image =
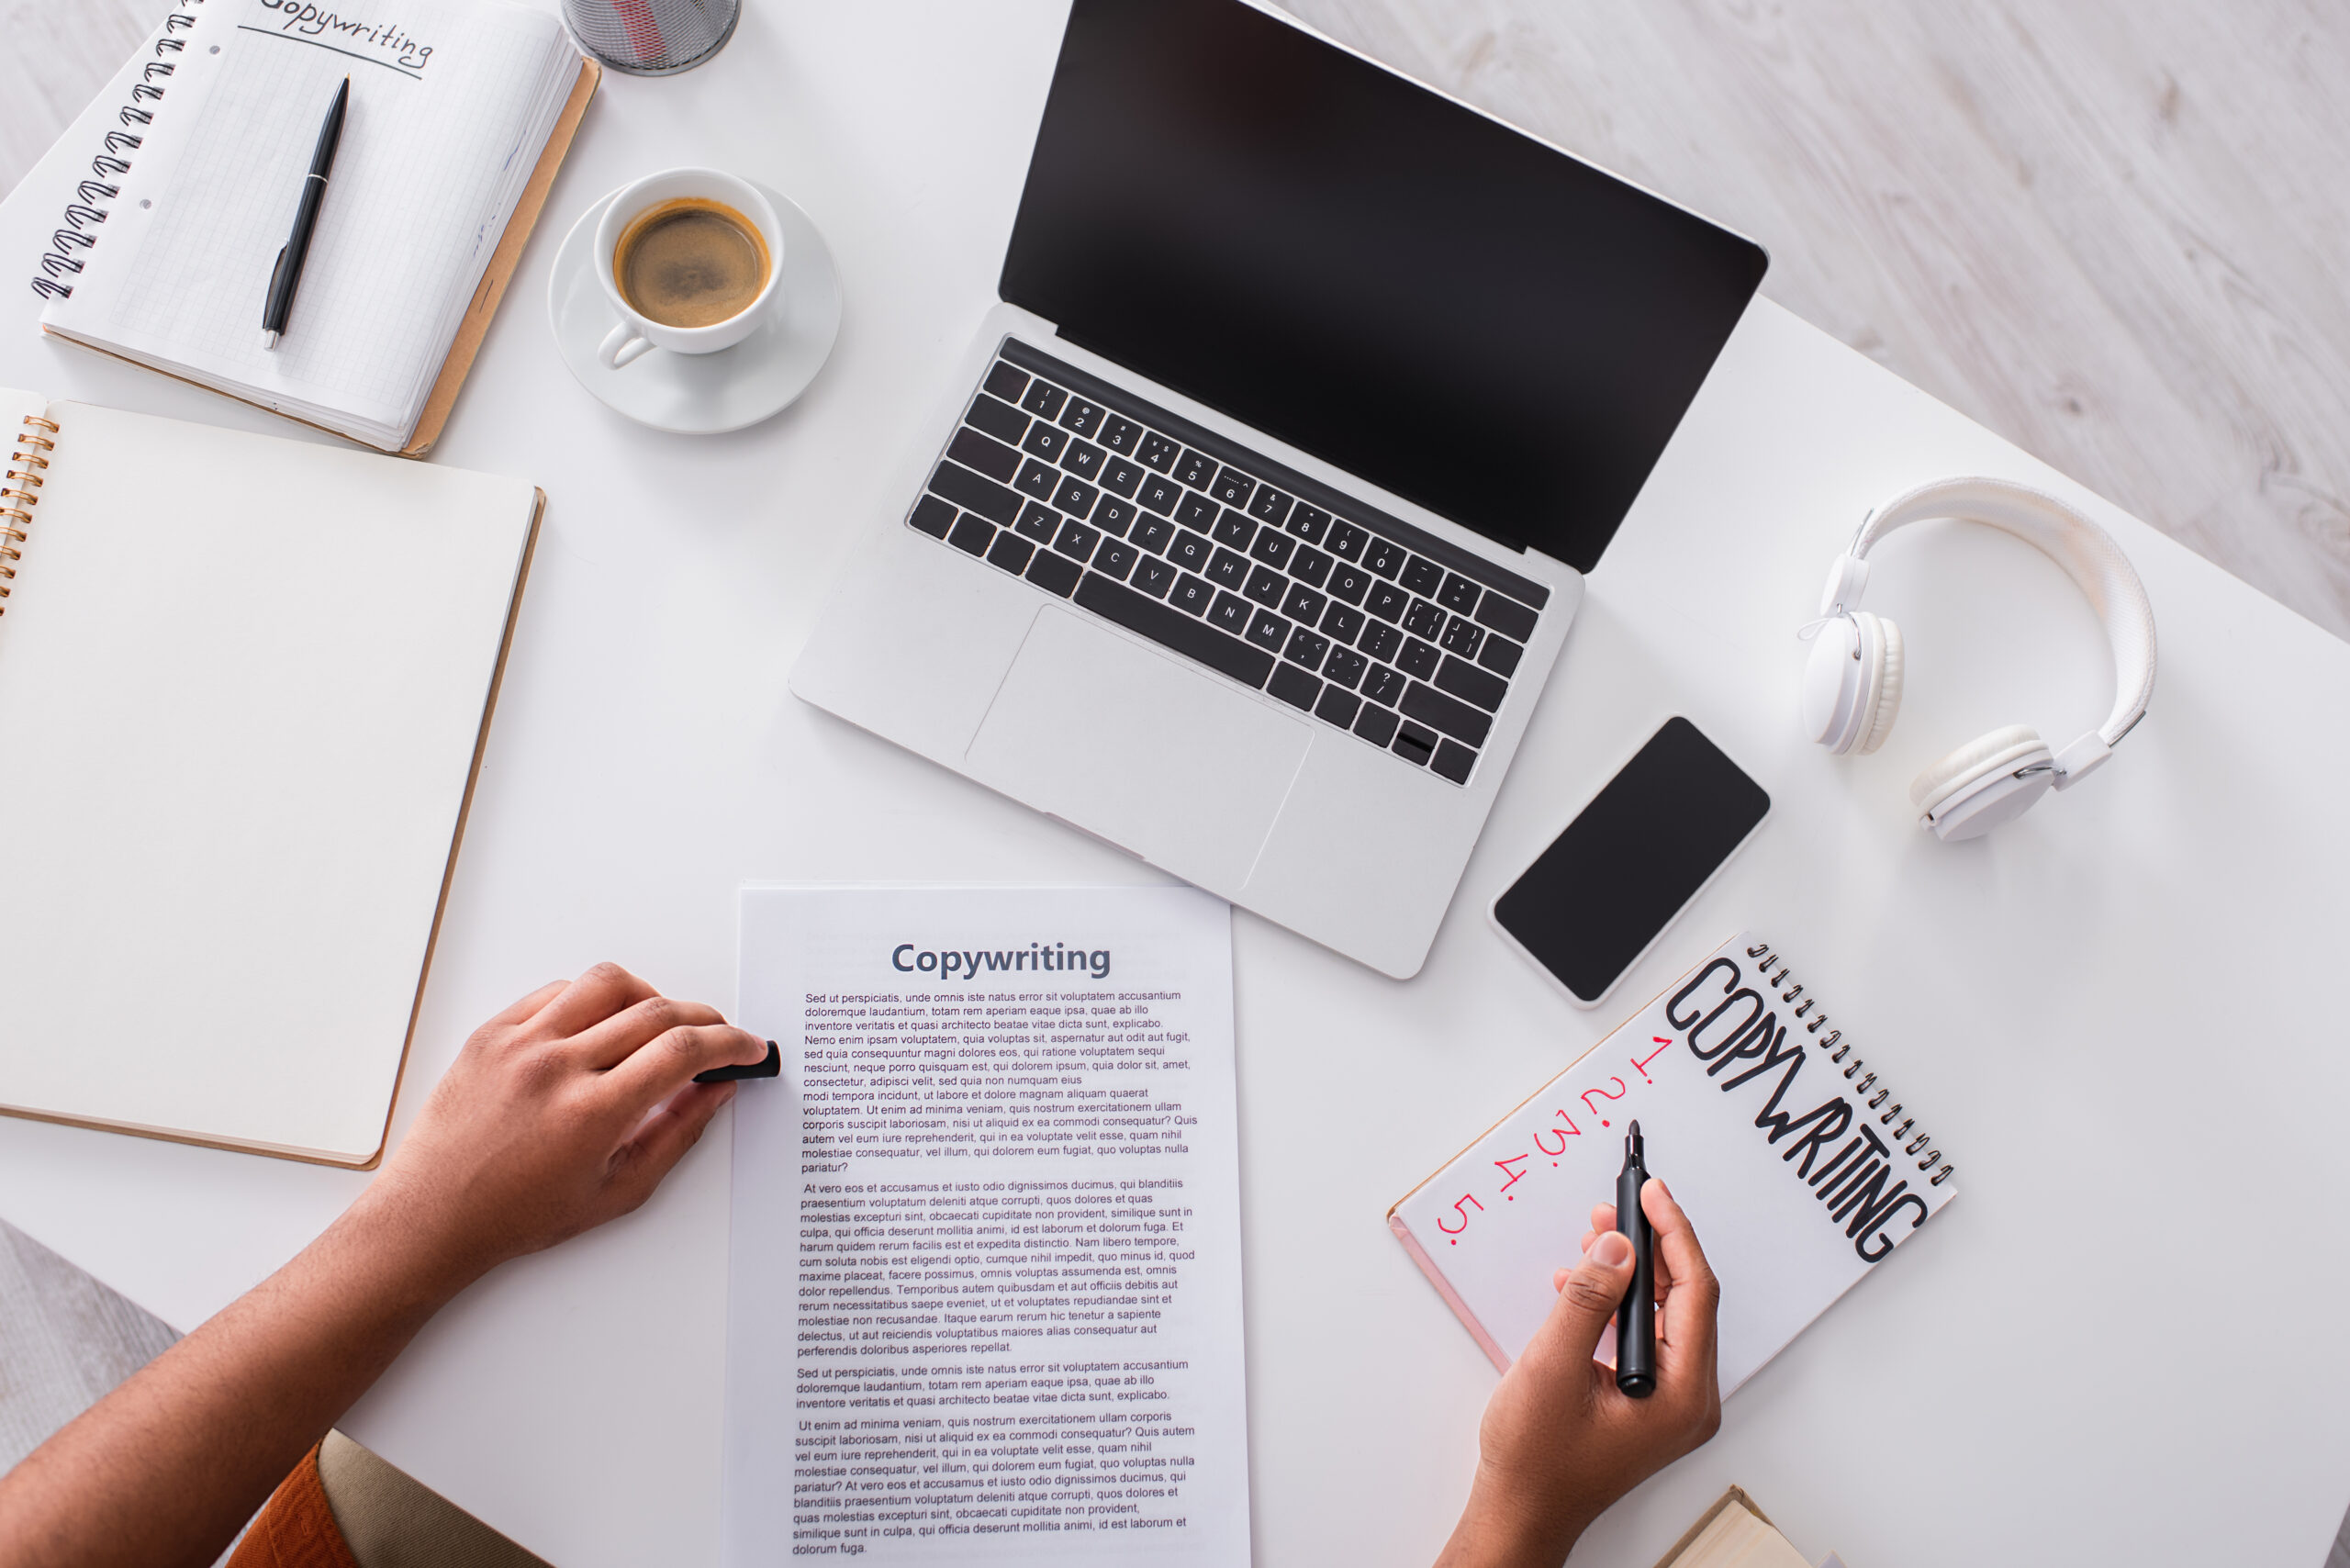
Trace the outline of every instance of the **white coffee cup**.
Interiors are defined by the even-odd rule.
[[[688,354],[705,354],[731,348],[751,333],[778,304],[784,262],[784,236],[771,204],[750,183],[714,169],[678,168],[646,176],[616,192],[597,229],[595,251],[598,279],[618,320],[599,348],[598,358],[608,369],[623,367],[656,347]],[[629,304],[615,275],[616,250],[632,223],[650,210],[677,200],[709,200],[731,208],[755,225],[767,251],[767,276],[758,295],[738,313],[721,321],[699,327],[675,327],[647,318]]]

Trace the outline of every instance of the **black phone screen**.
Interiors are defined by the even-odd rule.
[[[1595,1002],[1649,946],[1768,812],[1769,795],[1684,717],[1669,719],[1494,906],[1495,921],[1578,999]]]

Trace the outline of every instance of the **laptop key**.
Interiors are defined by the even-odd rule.
[[[1104,445],[1120,454],[1133,454],[1143,434],[1142,426],[1113,412],[1104,419],[1099,438]]]
[[[1259,486],[1256,495],[1247,507],[1250,514],[1269,525],[1279,527],[1285,521],[1293,503],[1293,498],[1269,486]]]
[[[1431,771],[1457,784],[1466,784],[1475,764],[1477,753],[1453,740],[1446,739],[1440,743],[1435,757],[1430,765]]]
[[[1251,476],[1227,465],[1221,468],[1214,481],[1207,487],[1208,492],[1225,506],[1242,508],[1247,506],[1257,487],[1257,481]]]
[[[948,537],[949,543],[975,556],[984,555],[997,531],[986,520],[967,511],[959,519]]]
[[[1218,593],[1207,617],[1210,623],[1237,636],[1245,634],[1253,609],[1248,601],[1237,595],[1226,591]]]
[[[1096,487],[1072,476],[1062,477],[1053,498],[1053,504],[1062,510],[1080,519],[1088,516],[1100,493]]]
[[[1324,665],[1323,674],[1333,685],[1351,689],[1358,686],[1369,666],[1368,661],[1360,655],[1348,648],[1338,647],[1332,651]]]
[[[1028,374],[1000,359],[992,364],[983,383],[987,391],[1009,403],[1016,403],[1028,384]]]
[[[1179,444],[1169,438],[1153,432],[1144,434],[1135,454],[1147,467],[1163,474],[1170,472],[1181,450]]]
[[[1483,590],[1478,584],[1456,573],[1447,575],[1440,591],[1434,597],[1449,610],[1464,615],[1472,611]]]
[[[1414,556],[1407,563],[1402,574],[1402,581],[1413,593],[1432,599],[1440,589],[1443,578],[1443,569],[1437,564],[1423,557]]]
[[[1291,628],[1289,622],[1269,610],[1259,608],[1250,622],[1247,634],[1248,641],[1270,652],[1277,652],[1284,646]]]
[[[1437,687],[1489,712],[1497,711],[1507,690],[1505,681],[1457,657],[1446,657],[1438,671],[1434,683]]]
[[[1339,559],[1349,562],[1360,562],[1371,539],[1370,534],[1357,525],[1338,520],[1334,523],[1327,536],[1326,548]]]
[[[1389,744],[1399,724],[1398,717],[1393,711],[1369,703],[1364,703],[1356,716],[1352,728],[1356,734],[1383,748]]]
[[[1214,536],[1218,543],[1237,550],[1247,550],[1257,530],[1257,524],[1242,512],[1232,509],[1225,509],[1214,524]]]
[[[1068,395],[1064,390],[1042,380],[1033,382],[1020,401],[1020,407],[1028,412],[1046,420],[1054,419],[1060,411]]]
[[[1096,507],[1089,521],[1111,535],[1125,537],[1137,512],[1130,502],[1105,497]]]
[[[1284,593],[1289,585],[1286,577],[1269,567],[1259,565],[1249,571],[1244,591],[1249,599],[1269,608],[1279,608],[1282,603]]]
[[[1153,511],[1170,516],[1176,512],[1185,492],[1170,476],[1155,476],[1146,479],[1140,487],[1136,497],[1140,505]]]
[[[1192,572],[1203,571],[1214,548],[1204,537],[1188,531],[1178,531],[1167,553],[1177,565]]]
[[[1424,680],[1431,678],[1441,663],[1441,655],[1433,645],[1415,638],[1407,638],[1396,662],[1407,673]]]
[[[1259,531],[1249,551],[1254,557],[1277,569],[1287,566],[1296,541],[1269,524]]]
[[[1344,605],[1332,604],[1320,619],[1321,629],[1340,644],[1352,644],[1365,624],[1366,618],[1362,611]]]
[[[1025,462],[1013,483],[1018,488],[1040,500],[1050,501],[1060,480],[1058,470],[1033,458]]]
[[[1174,513],[1175,521],[1183,525],[1204,532],[1214,528],[1221,509],[1214,502],[1200,495],[1187,493],[1180,501]]]
[[[1473,660],[1485,633],[1464,616],[1454,614],[1446,625],[1438,643],[1447,651]]]
[[[1492,720],[1489,714],[1448,696],[1421,682],[1414,681],[1407,689],[1399,706],[1405,715],[1472,746],[1482,746],[1490,733]]]
[[[1425,766],[1433,756],[1439,737],[1417,725],[1404,722],[1388,749],[1417,766]]]
[[[1140,554],[1132,544],[1116,541],[1104,542],[1094,555],[1091,564],[1094,569],[1120,581],[1125,580],[1134,569]]]
[[[1146,512],[1139,515],[1131,532],[1132,540],[1147,550],[1164,554],[1176,533],[1173,525],[1162,518]]]
[[[1407,557],[1402,547],[1383,539],[1372,539],[1363,555],[1363,564],[1379,577],[1393,579],[1398,576]]]
[[[1291,532],[1309,543],[1321,544],[1332,521],[1330,513],[1302,500],[1292,509],[1287,521],[1287,527]]]
[[[1374,580],[1359,566],[1340,565],[1331,571],[1326,588],[1333,598],[1350,605],[1360,605]]]
[[[931,492],[992,522],[1010,524],[1019,514],[1022,503],[1019,494],[953,462],[941,462],[927,487]]]
[[[1073,396],[1059,417],[1058,423],[1079,435],[1091,438],[1096,433],[1105,412],[1101,406]]]
[[[1015,575],[1024,572],[1035,552],[1035,545],[1009,532],[1004,532],[998,534],[986,557],[990,564]]]
[[[1322,682],[1296,666],[1284,663],[1274,668],[1266,689],[1271,695],[1302,710],[1312,711],[1322,689]]]
[[[1301,546],[1295,552],[1289,568],[1292,574],[1315,588],[1321,588],[1328,578],[1333,564],[1332,557],[1310,546]]]
[[[1371,612],[1388,622],[1400,622],[1411,605],[1410,596],[1396,586],[1382,583],[1372,587],[1365,606]]]
[[[1480,624],[1497,632],[1521,644],[1529,639],[1537,621],[1538,611],[1498,592],[1486,592],[1474,613],[1474,618]]]
[[[947,449],[950,457],[998,482],[1011,481],[1021,465],[1021,455],[1017,450],[973,429],[962,428],[957,430]]]
[[[1062,466],[1083,479],[1095,480],[1100,476],[1105,454],[1102,448],[1085,441],[1071,441],[1061,461]]]
[[[1290,582],[1281,607],[1283,613],[1308,625],[1318,622],[1328,604],[1327,597],[1300,583]]]
[[[1071,442],[1068,432],[1040,420],[1034,423],[1022,445],[1024,450],[1049,463],[1058,462]]]
[[[1392,707],[1398,703],[1408,686],[1408,680],[1396,670],[1382,664],[1374,664],[1362,682],[1362,690],[1372,701]]]
[[[1261,688],[1276,664],[1271,656],[1096,573],[1087,573],[1078,589],[1075,602],[1104,619],[1193,659],[1252,689]]]
[[[1448,619],[1441,609],[1425,599],[1415,599],[1402,618],[1402,623],[1406,630],[1422,638],[1433,641],[1440,635]]]
[[[1218,586],[1237,590],[1243,588],[1248,575],[1248,564],[1245,558],[1232,550],[1218,548],[1208,565],[1206,575]]]
[[[1181,483],[1195,490],[1205,489],[1219,466],[1214,460],[1197,451],[1186,449],[1173,471]]]
[[[1125,457],[1111,456],[1102,466],[1100,481],[1105,489],[1123,498],[1134,497],[1145,476],[1145,470]]]
[[[1064,523],[1053,546],[1055,550],[1073,560],[1082,563],[1090,559],[1102,538],[1099,530],[1072,520]]]
[[[1213,601],[1214,589],[1202,578],[1187,573],[1181,575],[1169,596],[1169,602],[1192,616],[1203,615]]]
[[[1405,639],[1400,630],[1383,622],[1370,621],[1360,635],[1357,645],[1372,658],[1393,662],[1400,654]]]
[[[1330,645],[1327,638],[1303,626],[1292,628],[1283,652],[1283,657],[1310,670],[1319,670],[1330,650]]]
[[[1178,575],[1176,568],[1158,557],[1146,554],[1142,556],[1133,575],[1132,583],[1135,588],[1155,598],[1164,599],[1173,586]]]
[[[1515,674],[1523,651],[1522,646],[1495,633],[1485,636],[1482,652],[1477,656],[1478,664],[1505,678]]]
[[[1017,445],[1029,426],[1029,417],[1009,403],[983,393],[976,395],[966,417],[966,423],[1000,441]]]
[[[1064,598],[1069,597],[1084,570],[1074,562],[1050,552],[1039,551],[1033,559],[1025,577],[1048,591]]]
[[[1015,531],[1038,543],[1049,543],[1058,530],[1061,521],[1058,514],[1039,502],[1030,501],[1025,504],[1014,527]]]
[[[1315,716],[1342,729],[1350,727],[1361,707],[1360,698],[1333,684],[1326,687],[1315,708]]]
[[[925,494],[917,502],[909,519],[910,523],[918,530],[939,539],[945,539],[950,531],[957,516],[957,509],[950,503],[935,496]]]

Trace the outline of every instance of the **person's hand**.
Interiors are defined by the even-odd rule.
[[[554,981],[517,1002],[473,1034],[386,1168],[354,1206],[353,1217],[388,1230],[430,1265],[444,1288],[457,1288],[507,1259],[543,1249],[636,1208],[692,1145],[737,1085],[691,1083],[699,1071],[763,1058],[767,1045],[704,1004],[669,1000],[619,966],[606,963],[568,982]]]
[[[1687,1218],[1661,1180],[1651,1178],[1641,1191],[1641,1206],[1655,1232],[1655,1291],[1659,1305],[1656,1389],[1638,1401],[1617,1392],[1613,1371],[1592,1360],[1599,1339],[1630,1284],[1631,1245],[1617,1232],[1613,1204],[1595,1207],[1579,1264],[1557,1271],[1558,1301],[1535,1337],[1499,1383],[1482,1421],[1479,1467],[1469,1504],[1438,1563],[1446,1568],[1555,1568],[1597,1515],[1646,1477],[1708,1439],[1720,1425],[1715,1338],[1719,1289]]]

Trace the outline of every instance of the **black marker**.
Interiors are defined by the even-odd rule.
[[[773,1078],[780,1075],[780,1051],[776,1042],[768,1040],[767,1055],[761,1061],[752,1064],[732,1064],[707,1070],[694,1076],[694,1083],[713,1083],[759,1078]]]
[[[1655,1353],[1653,1232],[1641,1206],[1640,1193],[1648,1176],[1639,1126],[1636,1119],[1630,1124],[1626,1139],[1625,1161],[1617,1183],[1617,1231],[1626,1237],[1632,1249],[1633,1278],[1617,1315],[1617,1385],[1621,1393],[1631,1398],[1647,1398],[1655,1389]]]

